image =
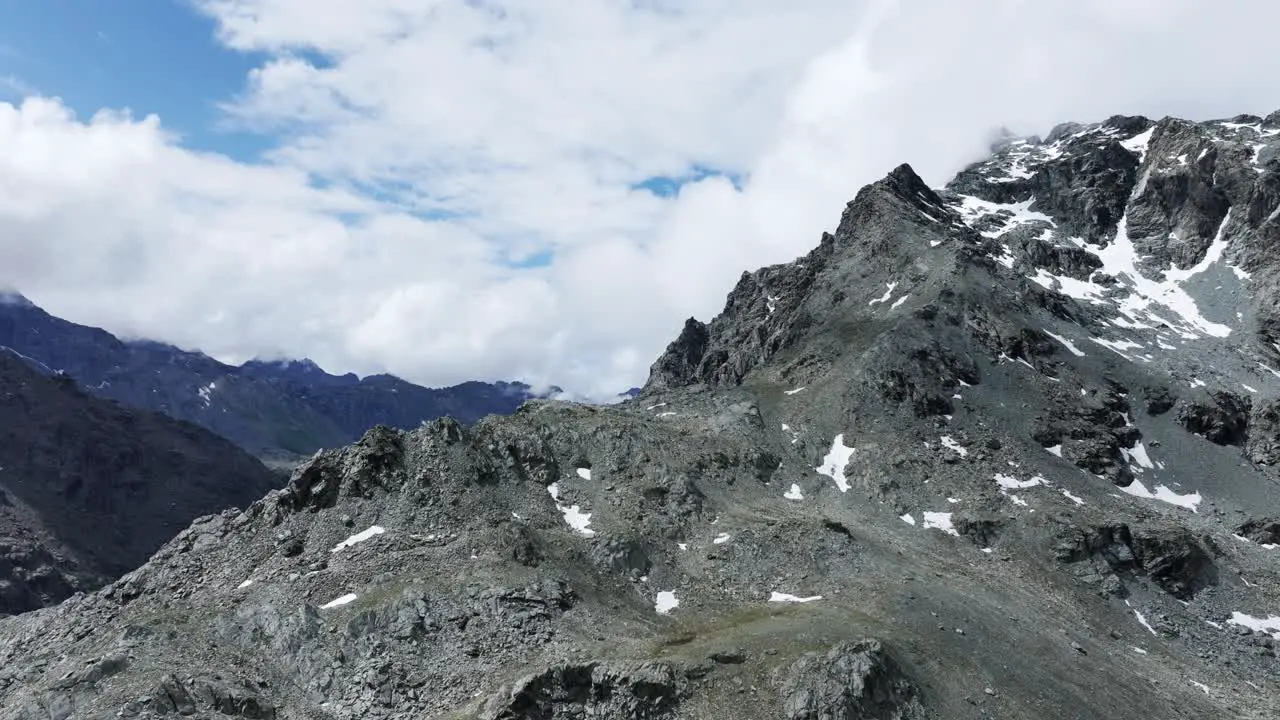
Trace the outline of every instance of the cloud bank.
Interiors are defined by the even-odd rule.
[[[30,96],[0,105],[0,286],[15,286],[55,314],[127,335],[161,339],[235,362],[253,357],[309,356],[331,371],[390,372],[432,386],[472,379],[523,379],[601,398],[637,384],[686,316],[713,317],[740,272],[807,253],[861,186],[906,161],[935,185],[979,155],[995,127],[1042,133],[1061,120],[1091,121],[1121,112],[1205,118],[1276,110],[1280,55],[1269,50],[1280,5],[1262,0],[1221,0],[1211,10],[1196,0],[910,0],[854,3],[838,0],[602,0],[586,3],[521,3],[503,0],[195,0],[191,8],[214,19],[224,47],[265,57],[236,97],[222,98],[228,124],[269,134],[278,141],[262,160],[251,164],[187,149],[160,119],[112,109],[77,118],[55,98]],[[687,179],[675,196],[659,197],[641,184],[655,177]]]

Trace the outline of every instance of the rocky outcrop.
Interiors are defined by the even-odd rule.
[[[1092,578],[1100,581],[1113,572],[1123,580],[1138,574],[1144,575],[1166,592],[1181,600],[1189,600],[1202,590],[1218,583],[1218,571],[1210,550],[1185,530],[1179,528],[1131,531],[1127,524],[1095,526],[1084,530],[1071,530],[1062,537],[1055,549],[1057,560],[1067,563],[1093,563]]]
[[[1247,430],[1244,446],[1245,453],[1251,462],[1265,466],[1274,466],[1280,464],[1280,399],[1273,399],[1251,403],[1250,411],[1246,426]],[[1237,417],[1232,420],[1238,425],[1241,420]]]
[[[1280,545],[1280,518],[1252,518],[1240,524],[1234,529],[1234,533],[1256,543],[1263,544]]]
[[[78,591],[90,590],[107,581],[107,576],[99,576],[85,570],[74,559],[52,549],[59,545],[52,539],[43,542],[35,538],[8,537],[0,540],[0,615],[15,614],[54,604]],[[6,518],[2,521],[9,533],[21,532],[16,518]]]
[[[479,716],[485,720],[540,720],[544,718],[573,717],[629,718],[639,720],[660,720],[674,717],[685,685],[684,678],[671,666],[662,662],[620,666],[593,663],[584,665],[560,665],[522,678],[510,689],[494,697]]]
[[[1250,398],[1228,391],[1215,391],[1210,394],[1211,403],[1187,399],[1180,401],[1176,410],[1176,419],[1188,432],[1198,435],[1217,445],[1244,445],[1249,435],[1249,422],[1252,406]]]
[[[848,291],[858,286],[856,276],[869,274],[873,269],[909,265],[914,261],[912,248],[926,246],[929,239],[946,237],[946,229],[957,220],[945,206],[943,199],[923,182],[910,166],[903,164],[880,181],[863,188],[846,207],[835,235],[825,234],[816,248],[795,263],[767,267],[752,273],[744,273],[726,301],[723,311],[707,325],[689,318],[679,337],[653,365],[644,393],[698,384],[716,387],[737,386],[753,370],[760,367],[784,350],[794,350],[798,343],[817,345],[825,355],[848,329],[848,315],[873,308],[884,287],[862,287],[856,296]]]
[[[1115,116],[1095,128],[1067,125],[1056,127],[1044,141],[1060,151],[1033,165],[1035,170],[1026,170],[997,182],[990,181],[998,162],[980,163],[960,173],[947,188],[954,192],[1004,204],[1034,200],[1032,208],[1051,217],[1064,234],[1098,244],[1108,242],[1116,224],[1125,213],[1127,201],[1138,177],[1140,158],[1122,145],[1122,139],[1142,133],[1153,124],[1148,118]],[[1038,142],[1007,143],[997,158],[1031,153]]]
[[[1052,413],[1038,418],[1031,435],[1043,447],[1060,447],[1062,456],[1088,472],[1105,477],[1116,485],[1128,485],[1133,479],[1133,472],[1124,452],[1140,440],[1141,434],[1130,418],[1131,409],[1124,388],[1112,385],[1104,391],[1089,397],[1067,395],[1061,396]]]
[[[808,653],[794,663],[787,672],[780,691],[784,717],[790,720],[925,720],[927,716],[921,703],[919,690],[877,639],[864,639],[860,641],[840,644],[823,653]]]

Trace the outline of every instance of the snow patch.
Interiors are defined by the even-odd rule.
[[[890,305],[891,309],[896,309],[905,302],[910,297],[908,293],[895,301]]]
[[[208,408],[211,404],[211,395],[217,386],[216,382],[210,382],[209,384],[198,389],[198,395],[203,401],[204,407]]]
[[[941,444],[945,447],[955,452],[962,457],[967,457],[969,451],[964,447],[962,446],[950,436],[942,436],[940,439]]]
[[[843,434],[836,434],[831,447],[822,464],[815,469],[818,473],[833,479],[841,492],[847,492],[850,487],[845,475],[845,468],[855,452],[855,448],[845,446],[843,442]]]
[[[373,525],[365,530],[350,536],[331,549],[331,553],[336,553],[346,548],[370,539],[377,535],[385,533],[385,528],[377,525]]]
[[[899,282],[886,283],[887,289],[883,296],[872,300],[868,303],[870,307],[880,303],[887,302],[891,297]]]
[[[357,599],[357,595],[353,593],[348,593],[320,606],[320,609],[329,609],[341,606],[352,602]]]
[[[806,389],[805,385],[791,390],[784,391],[784,395],[794,395]]]
[[[247,579],[237,586],[237,589],[243,589],[248,587],[253,584],[254,581],[251,579]]]
[[[783,497],[790,500],[803,500],[804,498],[801,488],[798,484],[793,483],[788,491],[784,493]]]
[[[1225,232],[1232,210],[1228,210],[1205,257],[1192,268],[1182,270],[1172,267],[1165,271],[1163,281],[1149,280],[1137,270],[1138,254],[1127,232],[1127,215],[1119,221],[1115,238],[1109,245],[1094,252],[1103,262],[1103,271],[1114,277],[1127,275],[1136,292],[1120,302],[1120,309],[1132,318],[1139,312],[1144,312],[1153,319],[1158,318],[1151,311],[1152,304],[1159,304],[1175,313],[1186,327],[1213,337],[1227,337],[1232,331],[1230,327],[1208,320],[1201,315],[1195,302],[1182,287],[1181,283],[1202,272],[1220,260],[1226,247]],[[1166,324],[1176,325],[1166,320]]]
[[[1271,616],[1265,619],[1252,616],[1237,611],[1232,613],[1231,619],[1227,620],[1227,624],[1237,625],[1245,627],[1257,632],[1271,633],[1275,639],[1280,639],[1280,617],[1275,616]]]
[[[731,539],[731,535],[727,533],[721,533],[713,539],[713,544],[722,544],[727,543]]]
[[[794,444],[798,442],[800,438],[799,432],[795,431],[787,424],[783,423],[780,428],[785,432],[791,433],[792,437],[790,443]]]
[[[1159,634],[1149,623],[1142,613],[1135,609],[1133,611],[1139,623],[1149,631],[1154,636],[1159,636]]]
[[[1063,457],[1063,447],[1061,443],[1045,448],[1047,452],[1048,452],[1059,457]]]
[[[1139,162],[1142,161],[1145,155],[1150,141],[1155,129],[1154,124],[1151,128],[1131,138],[1120,143],[1121,146],[1139,156]]]
[[[1180,494],[1163,485],[1158,485],[1154,492],[1148,490],[1136,477],[1131,484],[1120,488],[1124,492],[1132,496],[1157,500],[1189,509],[1193,512],[1197,512],[1197,506],[1203,500],[1198,492]]]
[[[591,480],[591,470],[588,468],[577,468],[576,471],[577,476],[585,480]]]
[[[1125,456],[1126,460],[1135,461],[1140,467],[1154,470],[1155,466],[1150,459],[1146,449],[1142,442],[1139,439],[1132,448],[1126,449],[1121,449],[1122,454]]]
[[[582,512],[579,505],[565,506],[560,503],[558,483],[552,483],[546,487],[557,508],[562,514],[566,523],[574,530],[581,535],[588,537],[595,536],[595,531],[589,528],[591,514]]]
[[[1078,505],[1084,505],[1085,503],[1081,498],[1076,496],[1067,490],[1063,489],[1061,491],[1064,496]]]
[[[1078,357],[1082,357],[1086,354],[1079,349],[1073,342],[1064,337],[1051,332],[1047,330],[1043,330],[1047,335],[1057,341],[1073,354]]]
[[[790,594],[773,591],[768,601],[771,602],[807,603],[823,599],[821,595],[815,596],[801,597]]]
[[[977,221],[989,215],[998,214],[1004,219],[1004,224],[995,229],[978,231],[985,237],[996,238],[1018,226],[1034,222],[1045,222],[1052,226],[1056,226],[1052,218],[1045,214],[1028,209],[1036,201],[1034,197],[1023,202],[1006,204],[993,203],[970,196],[961,196],[961,203],[957,209],[966,224],[973,225]]]
[[[659,614],[666,615],[679,606],[679,601],[674,591],[662,591],[657,593],[655,601],[655,611]]]
[[[923,512],[923,528],[933,528],[958,537],[959,535],[952,522],[952,513],[944,512]]]
[[[1024,489],[1045,484],[1045,479],[1040,476],[1036,476],[1024,481],[1018,480],[1015,476],[998,473],[993,476],[994,481],[1004,490],[1020,489]]]
[[[909,513],[900,516],[900,519],[909,524],[913,526],[916,525],[916,521],[914,517]]]

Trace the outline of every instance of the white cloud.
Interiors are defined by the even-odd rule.
[[[648,365],[691,313],[709,320],[740,272],[807,252],[860,186],[907,160],[935,184],[979,154],[989,130],[1001,124],[1041,133],[1060,120],[1095,120],[1122,111],[1200,117],[1273,110],[1272,80],[1280,69],[1267,34],[1280,18],[1280,6],[1261,1],[1225,0],[1208,14],[1193,0],[993,0],[980,4],[927,0],[854,4],[837,0],[603,0],[592,3],[517,3],[498,0],[197,0],[229,48],[266,54],[238,98],[223,98],[233,122],[279,134],[268,164],[249,165],[185,150],[156,120],[108,112],[77,120],[52,99],[0,105],[0,284],[14,284],[55,313],[124,333],[157,337],[235,360],[258,354],[308,355],[333,370],[392,371],[425,384],[517,377],[605,395],[642,381]],[[685,175],[697,165],[746,177],[742,190],[716,176],[685,186],[679,198],[664,200],[630,186],[653,175]],[[501,261],[553,248],[550,266],[517,271]]]

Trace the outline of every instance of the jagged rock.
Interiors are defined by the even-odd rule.
[[[1075,563],[1097,559],[1112,571],[1123,574],[1143,573],[1164,590],[1178,599],[1189,600],[1202,590],[1218,583],[1218,570],[1209,551],[1188,532],[1180,529],[1132,532],[1127,524],[1097,526],[1081,531],[1075,529],[1062,538],[1055,548],[1057,560],[1067,563]]]
[[[1041,230],[1032,225],[1021,225],[1007,235],[1008,240],[1019,267],[1024,267],[1034,274],[1035,268],[1042,267],[1056,275],[1060,275],[1081,280],[1087,280],[1102,267],[1102,261],[1094,254],[1074,245],[1058,245],[1041,238]]]
[[[1247,426],[1247,436],[1244,446],[1245,452],[1252,463],[1269,466],[1280,464],[1280,401],[1273,399],[1256,402],[1252,404]]]
[[[653,391],[692,384],[700,379],[701,366],[708,350],[709,334],[707,326],[694,318],[688,318],[679,336],[668,347],[651,369],[649,382],[646,386],[646,390]]]
[[[638,720],[657,720],[674,717],[684,690],[684,679],[672,666],[662,663],[649,663],[621,666],[591,663],[582,665],[561,665],[521,678],[511,688],[496,695],[487,703],[480,716],[486,720],[538,720],[551,717],[601,717],[634,718]]]
[[[1196,124],[1167,118],[1156,125],[1149,146],[1149,151],[1162,157],[1183,158],[1171,163],[1162,163],[1159,171],[1147,171],[1141,191],[1131,201],[1128,213],[1128,233],[1136,248],[1148,259],[1147,264],[1154,268],[1189,268],[1199,262],[1222,226],[1231,202],[1217,185],[1216,152]]]
[[[1161,387],[1151,387],[1146,389],[1145,394],[1145,409],[1148,415],[1158,416],[1162,415],[1172,409],[1177,402],[1177,398],[1173,396],[1167,388]]]
[[[952,522],[956,530],[961,536],[970,538],[975,544],[981,547],[991,547],[999,538],[1003,523],[1000,519],[989,517],[971,517],[968,513],[963,512],[953,514]]]
[[[652,566],[648,552],[642,543],[636,540],[617,538],[610,538],[596,545],[593,549],[597,562],[615,572],[625,575],[637,577],[647,575]]]
[[[783,680],[780,692],[784,716],[790,720],[922,720],[928,717],[920,701],[918,689],[877,639],[864,639],[859,641],[837,645],[824,654],[808,653],[793,664]]]
[[[1187,431],[1200,436],[1218,445],[1243,445],[1248,437],[1252,401],[1248,398],[1228,391],[1215,391],[1209,394],[1214,404],[1209,404],[1185,399],[1179,402],[1177,408],[1176,419]]]
[[[1260,544],[1280,544],[1280,519],[1272,518],[1252,518],[1235,527],[1234,533]]]
[[[1062,446],[1064,440],[1069,440],[1063,451],[1063,456],[1084,470],[1106,478],[1116,485],[1126,485],[1133,481],[1133,472],[1121,450],[1132,448],[1140,438],[1140,432],[1128,420],[1131,410],[1123,388],[1109,387],[1105,392],[1089,398],[1071,397],[1055,408],[1051,416],[1038,418],[1032,432],[1033,439],[1042,447]]]

